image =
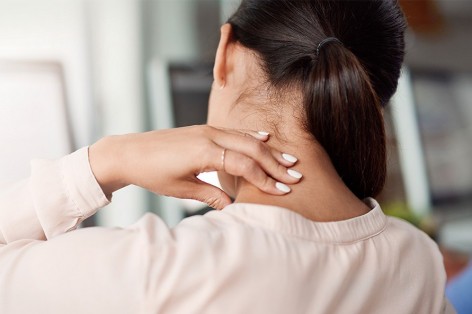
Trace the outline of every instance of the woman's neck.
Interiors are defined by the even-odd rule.
[[[299,160],[293,168],[303,174],[302,182],[291,186],[292,191],[288,194],[283,196],[277,196],[269,195],[261,191],[251,184],[244,180],[239,178],[236,183],[237,194],[235,198],[235,202],[240,203],[254,203],[278,206],[287,208],[300,214],[306,218],[315,221],[337,221],[352,218],[367,213],[370,209],[347,188],[335,170],[327,154],[312,141],[309,144],[305,143],[300,143],[282,144],[276,141],[269,141],[269,144],[280,150],[297,156]]]
[[[272,98],[264,95],[247,103],[241,102],[234,106],[228,119],[226,127],[238,129],[267,130],[271,135],[267,144],[281,152],[290,154],[298,158],[298,162],[292,168],[302,173],[303,177],[299,183],[291,186],[292,191],[284,196],[275,196],[264,193],[248,182],[241,178],[235,178],[235,202],[242,203],[253,203],[280,206],[294,211],[311,220],[318,221],[337,221],[352,218],[367,213],[370,209],[350,191],[339,176],[324,149],[317,143],[315,138],[301,127],[304,115],[302,103],[297,93],[285,93],[285,99],[280,99],[278,103],[264,102]],[[255,112],[254,107],[262,109]],[[269,108],[277,108],[276,112]],[[238,96],[242,93],[234,93]]]

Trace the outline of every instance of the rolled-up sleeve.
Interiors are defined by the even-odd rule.
[[[74,229],[85,219],[91,216],[100,208],[106,205],[110,202],[103,193],[90,168],[88,157],[88,148],[83,148],[60,159],[54,160],[36,160],[31,163],[32,168],[31,177],[0,190],[0,243],[7,243],[23,239],[34,239],[41,240],[48,239]]]
[[[148,280],[149,265],[155,242],[169,238],[169,230],[163,221],[154,215],[145,215],[139,222],[127,228],[88,228],[67,232],[77,227],[79,223],[94,213],[109,202],[94,177],[88,161],[88,149],[84,148],[72,154],[57,160],[38,160],[32,162],[32,174],[30,178],[12,185],[2,190],[0,198],[0,290],[0,314],[43,313],[142,313]],[[155,230],[161,230],[155,237]]]

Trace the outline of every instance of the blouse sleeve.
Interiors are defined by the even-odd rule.
[[[149,262],[158,247],[152,243],[166,243],[170,236],[169,230],[163,221],[154,215],[147,214],[137,223],[127,228],[88,228],[67,232],[77,227],[79,223],[109,202],[92,174],[88,161],[88,150],[85,148],[63,158],[54,161],[40,160],[32,162],[32,174],[30,178],[10,186],[0,193],[0,314],[43,313],[141,313],[146,311],[143,306],[149,280]]]
[[[108,200],[102,191],[91,170],[88,158],[88,148],[83,148],[58,160],[34,160],[31,165],[32,170],[31,177],[27,179],[0,190],[0,245],[23,239],[33,239],[42,240],[49,239],[74,229],[84,220],[95,213],[98,209],[108,204]]]

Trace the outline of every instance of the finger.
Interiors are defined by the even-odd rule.
[[[290,192],[291,190],[288,186],[275,180],[266,173],[257,162],[247,156],[234,151],[228,150],[225,157],[224,170],[227,173],[234,176],[242,177],[261,190],[267,193],[275,195],[284,195]]]
[[[250,130],[235,130],[231,129],[217,128],[230,133],[253,137],[264,142],[266,142],[270,137],[270,133],[263,131],[258,131],[258,132]],[[298,158],[292,155],[287,153],[283,153],[275,149],[271,149],[272,154],[277,161],[282,165],[286,167],[292,167],[298,162]]]
[[[294,163],[283,158],[284,155],[279,153],[279,156],[270,149],[268,145],[249,136],[244,136],[220,130],[217,130],[211,139],[218,145],[229,150],[245,155],[256,161],[262,168],[265,172],[278,181],[289,184],[293,184],[299,182],[301,178],[298,172],[296,176],[293,176],[293,171],[288,171],[287,167],[293,166]],[[281,155],[283,159],[279,159]]]
[[[190,194],[185,197],[196,200],[205,203],[209,206],[215,209],[220,210],[232,203],[229,196],[225,192],[218,188],[214,186],[204,182],[196,178],[194,182],[192,182],[190,187],[186,190],[188,190]]]
[[[237,134],[247,136],[251,136],[259,140],[266,142],[270,137],[270,133],[263,131],[258,131],[258,132],[251,130],[240,130],[221,128],[215,128],[217,129],[234,134]],[[287,167],[292,167],[297,163],[298,159],[294,156],[290,154],[281,152],[272,148],[272,153],[275,159],[281,164]]]
[[[286,167],[293,167],[298,161],[298,159],[292,155],[287,153],[283,153],[277,150],[273,149],[271,149],[271,152],[274,157],[278,162]]]
[[[270,133],[265,131],[258,131],[242,129],[240,130],[233,129],[219,128],[214,127],[215,129],[229,133],[237,135],[247,136],[251,136],[256,139],[265,142],[270,138]]]
[[[251,136],[261,141],[266,142],[270,137],[270,133],[263,131],[258,131],[258,132],[250,130],[240,130],[220,128],[215,128],[229,133],[240,135]],[[283,153],[277,150],[273,149],[271,151],[273,156],[279,163],[287,167],[292,167],[298,162],[298,158],[292,155],[287,153]]]

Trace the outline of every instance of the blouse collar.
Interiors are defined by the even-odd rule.
[[[295,212],[286,208],[269,205],[242,203],[234,203],[226,207],[223,212],[236,217],[248,223],[279,232],[312,241],[325,243],[338,244],[347,244],[364,240],[372,237],[382,232],[385,228],[387,224],[387,218],[381,209],[377,201],[372,198],[368,198],[363,201],[372,209],[367,213],[360,216],[345,220],[333,222],[317,222],[310,220]]]

